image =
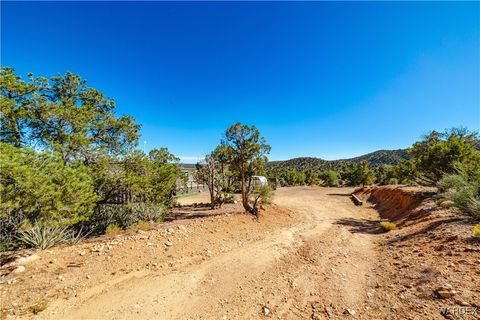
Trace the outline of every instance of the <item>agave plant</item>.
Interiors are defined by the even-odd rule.
[[[71,232],[67,228],[61,227],[42,227],[36,226],[28,230],[22,231],[19,234],[18,239],[25,244],[30,247],[42,249],[46,249],[56,245],[64,243],[68,243],[72,236]]]

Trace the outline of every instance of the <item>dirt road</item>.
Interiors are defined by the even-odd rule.
[[[259,222],[246,215],[237,215],[192,222],[182,227],[182,222],[175,224],[175,233],[171,228],[155,237],[129,237],[118,241],[129,253],[113,247],[110,256],[97,256],[91,246],[92,257],[84,263],[100,270],[87,269],[69,272],[62,268],[54,274],[65,274],[58,287],[71,284],[75,294],[49,302],[48,308],[36,317],[51,319],[257,319],[266,316],[279,319],[323,319],[326,313],[332,316],[350,314],[362,319],[365,309],[366,292],[373,281],[370,277],[376,258],[375,241],[371,234],[350,232],[352,224],[357,219],[377,218],[377,214],[373,209],[354,206],[348,196],[352,189],[298,187],[277,189],[274,202],[293,211],[275,214],[282,209],[275,206],[267,211]],[[135,259],[137,251],[139,260],[145,261],[146,251],[140,251],[138,242],[149,241],[141,250],[150,250],[166,239],[174,244],[166,243],[165,252],[160,249],[149,254],[151,261],[143,268],[128,260]],[[87,274],[101,273],[105,275],[97,275],[94,282]]]

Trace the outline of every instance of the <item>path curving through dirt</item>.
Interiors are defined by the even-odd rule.
[[[76,296],[52,302],[46,311],[40,314],[42,319],[255,319],[266,316],[278,319],[295,319],[322,318],[325,313],[338,314],[351,313],[361,318],[365,307],[366,291],[372,280],[371,276],[376,255],[374,236],[368,233],[351,232],[350,220],[353,224],[357,219],[375,219],[379,215],[371,208],[354,206],[348,196],[352,190],[347,188],[294,187],[277,189],[274,202],[279,206],[291,209],[291,221],[273,229],[264,229],[262,225],[269,222],[262,219],[257,222],[248,217],[237,218],[233,216],[223,219],[223,226],[210,227],[206,221],[203,225],[209,249],[215,252],[202,258],[194,254],[181,254],[180,246],[196,245],[187,241],[173,245],[169,252],[170,259],[176,258],[174,266],[157,271],[153,269],[135,270],[107,281],[103,278],[76,291]],[[240,233],[241,227],[246,225],[245,233]],[[133,252],[125,261],[135,258]]]

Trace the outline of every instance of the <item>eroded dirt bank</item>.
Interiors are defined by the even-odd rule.
[[[379,267],[376,276],[378,282],[377,294],[382,297],[377,300],[379,307],[371,309],[373,318],[403,319],[480,319],[480,242],[472,237],[471,229],[474,223],[454,208],[443,208],[437,205],[433,196],[435,189],[429,188],[387,186],[383,187],[368,187],[357,190],[356,194],[366,200],[372,201],[372,206],[379,210],[381,216],[396,222],[399,228],[385,235],[379,249]],[[365,220],[358,227],[359,232],[378,232],[378,227]]]

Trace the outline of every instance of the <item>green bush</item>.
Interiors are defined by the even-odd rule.
[[[452,128],[441,133],[433,131],[422,140],[416,143],[409,149],[408,153],[412,157],[416,167],[420,172],[426,182],[431,182],[436,183],[446,174],[456,174],[460,168],[466,175],[472,176],[480,174],[480,151],[478,150],[479,140],[478,134],[474,132],[470,132],[463,128]]]
[[[480,181],[463,174],[456,174],[452,175],[446,175],[437,184],[440,192],[442,192],[445,199],[453,201],[459,209],[476,219],[480,219]]]
[[[0,219],[10,219],[14,216],[21,215],[30,221],[32,225],[51,225],[68,226],[88,218],[92,214],[97,197],[94,192],[92,181],[88,169],[83,164],[76,162],[66,165],[62,160],[60,155],[46,152],[40,153],[28,148],[19,149],[0,142],[0,195],[2,200],[0,204]]]
[[[385,232],[387,232],[396,229],[396,224],[391,222],[385,221],[383,221],[379,223],[379,227]]]
[[[126,228],[130,226],[135,222],[132,218],[131,211],[126,205],[114,204],[101,204],[96,207],[91,217],[84,225],[89,230],[94,234],[103,234],[106,230],[109,225],[114,224],[123,228]]]
[[[18,248],[17,239],[12,236],[13,235],[7,234],[5,235],[1,235],[0,238],[0,252],[12,251]]]
[[[257,188],[256,187],[253,194],[256,200],[255,201],[256,204],[271,204],[273,199],[274,194],[272,189],[269,185],[265,185]]]
[[[342,178],[346,179],[346,180],[350,186],[354,186],[363,185],[361,186],[369,185],[373,183],[375,179],[375,175],[374,171],[370,167],[368,161],[363,161],[358,163],[353,164],[349,164],[344,167],[341,174]]]
[[[234,201],[234,194],[225,192],[220,192],[217,197],[217,203],[221,205],[225,203],[233,203]]]
[[[317,173],[315,170],[309,169],[305,171],[305,183],[310,186],[317,185],[320,183],[318,171]]]
[[[62,238],[61,234],[68,235],[69,242],[80,242],[85,235],[83,230],[102,234],[111,223],[125,228],[141,220],[162,221],[167,207],[171,206],[178,185],[184,183],[186,177],[180,170],[179,160],[165,148],[153,149],[147,154],[136,149],[140,127],[131,116],[116,116],[115,111],[115,102],[97,90],[88,86],[85,80],[70,72],[50,78],[29,76],[28,80],[24,80],[10,67],[0,67],[0,127],[0,250],[9,250],[17,248],[19,244],[38,247],[49,246]],[[54,234],[45,234],[46,229]]]
[[[338,187],[339,185],[339,173],[333,170],[329,170],[325,171],[320,174],[320,178],[323,180],[323,184],[326,186],[331,187]]]
[[[389,178],[388,184],[391,185],[397,185],[398,183],[398,179],[396,178],[391,178],[390,180]]]
[[[303,185],[305,184],[306,176],[305,172],[293,169],[285,169],[280,172],[274,175],[280,180],[281,185],[284,186],[292,186]]]

